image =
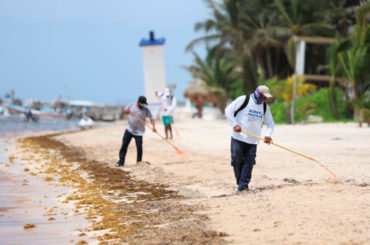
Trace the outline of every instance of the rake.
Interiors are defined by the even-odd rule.
[[[160,134],[157,132],[155,132],[155,133],[169,144],[172,146],[178,155],[179,157],[183,159],[187,157],[187,156],[184,152],[174,145],[171,141],[164,137]],[[139,121],[144,125],[150,129],[152,130],[152,128],[144,121],[134,113],[132,112],[129,113],[132,115]]]
[[[321,163],[316,160],[313,158],[303,154],[295,151],[286,147],[283,146],[272,142],[271,144],[272,144],[278,147],[288,151],[296,154],[303,157],[315,162],[316,163],[326,170],[328,172],[336,179],[336,175],[329,169]],[[255,135],[246,131],[242,130],[240,131],[243,132],[243,133],[249,135],[263,141],[265,140],[261,137]]]

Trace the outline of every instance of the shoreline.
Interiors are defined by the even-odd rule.
[[[309,244],[368,243],[370,238],[365,232],[370,229],[370,210],[368,206],[370,199],[370,163],[366,160],[370,153],[368,149],[370,132],[366,129],[356,128],[354,124],[296,125],[292,127],[278,124],[274,136],[277,142],[312,156],[325,164],[338,175],[339,183],[328,182],[329,176],[319,166],[270,146],[260,144],[252,180],[252,192],[236,196],[233,173],[229,161],[229,144],[230,130],[224,121],[208,121],[193,120],[178,122],[176,126],[182,138],[175,138],[174,144],[190,156],[184,160],[177,157],[172,148],[148,131],[144,138],[144,161],[149,160],[151,164],[135,164],[136,152],[133,142],[129,147],[126,166],[122,169],[114,167],[125,125],[116,125],[84,131],[29,138],[20,143],[25,147],[17,155],[28,159],[25,149],[32,150],[32,161],[44,160],[53,163],[47,169],[44,165],[42,172],[48,169],[51,175],[74,191],[64,196],[61,200],[79,207],[77,212],[86,214],[92,218],[96,212],[102,217],[88,220],[92,225],[83,232],[89,237],[100,237],[100,244],[120,242],[147,244],[156,244],[167,242],[173,244],[189,244],[193,243],[218,244],[302,243]],[[158,124],[158,131],[164,130],[162,126]],[[89,231],[94,227],[98,229]]]
[[[22,160],[37,163],[38,167],[30,168],[30,174],[35,175],[46,174],[50,180],[67,187],[70,191],[58,196],[59,203],[70,205],[76,214],[85,216],[90,226],[80,232],[90,238],[96,238],[100,244],[107,244],[124,242],[145,244],[166,242],[171,243],[191,243],[195,241],[199,241],[205,244],[220,244],[222,234],[206,230],[203,220],[205,216],[194,214],[198,207],[178,203],[183,198],[174,191],[167,190],[165,185],[156,185],[140,180],[134,180],[128,172],[106,166],[103,162],[89,160],[85,157],[82,149],[74,149],[55,139],[56,136],[72,134],[76,132],[67,132],[38,136],[33,136],[17,140],[18,150],[10,155],[14,156],[22,155]],[[168,235],[164,237],[160,236],[164,231]]]
[[[30,161],[21,161],[12,155],[12,149],[16,147],[15,137],[0,138],[0,142],[2,151],[0,154],[0,184],[1,190],[0,198],[1,202],[0,215],[0,234],[1,240],[7,244],[22,244],[32,242],[39,244],[65,244],[72,243],[84,240],[91,242],[93,239],[81,236],[82,230],[87,224],[84,217],[71,215],[73,208],[69,205],[59,205],[58,196],[69,191],[67,188],[57,185],[51,180],[45,181],[46,177],[41,174],[37,176],[34,172],[29,171],[35,167]]]

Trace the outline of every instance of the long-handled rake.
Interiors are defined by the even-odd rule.
[[[272,142],[271,144],[272,144],[283,149],[291,152],[308,159],[312,161],[313,161],[318,164],[327,171],[336,179],[336,175],[330,170],[325,166],[313,158],[305,155],[283,146]],[[261,137],[255,135],[246,131],[242,130],[240,131],[243,132],[243,133],[249,135],[263,141],[265,140]]]
[[[173,122],[172,127],[173,127],[176,134],[177,138],[181,139],[181,137],[178,131],[176,126],[175,126]]]
[[[187,156],[184,152],[174,145],[171,141],[164,137],[160,134],[157,132],[155,132],[155,133],[169,144],[174,148],[176,152],[179,156],[179,157],[184,159],[184,158],[188,157]],[[129,113],[132,115],[139,121],[144,125],[147,127],[152,130],[152,128],[144,121],[134,113],[132,112]]]

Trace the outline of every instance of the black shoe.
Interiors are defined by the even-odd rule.
[[[246,192],[250,190],[248,187],[245,187],[239,190],[238,188],[238,192]]]
[[[125,166],[124,165],[124,163],[120,161],[117,161],[116,165],[119,167]]]

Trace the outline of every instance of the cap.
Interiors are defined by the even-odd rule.
[[[140,96],[138,99],[138,103],[143,106],[148,105],[147,100],[145,96]]]
[[[270,93],[270,91],[268,87],[264,85],[261,85],[257,87],[257,90],[261,93],[267,98],[269,98],[273,97]]]
[[[171,94],[171,90],[168,88],[166,88],[164,93],[166,97],[167,96],[170,96]]]

